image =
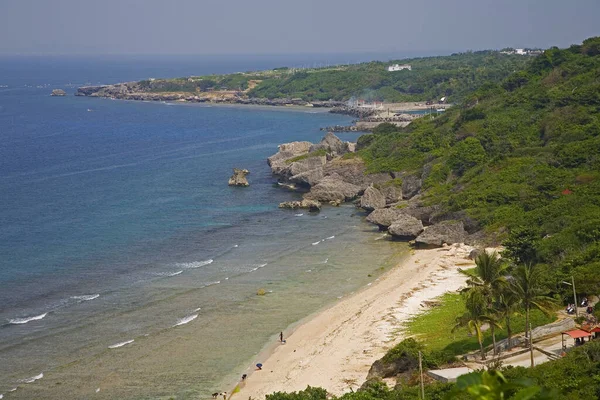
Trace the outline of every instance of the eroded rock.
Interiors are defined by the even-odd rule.
[[[424,229],[423,225],[421,221],[409,215],[404,214],[400,214],[398,218],[395,219],[388,229],[389,233],[396,238],[406,240],[411,240],[417,237]]]
[[[440,247],[444,244],[451,244],[464,242],[467,233],[464,229],[464,224],[460,221],[443,221],[439,223],[425,228],[423,232],[415,239],[415,243],[419,246],[434,247]]]
[[[233,170],[233,174],[230,178],[228,184],[231,186],[250,186],[246,177],[249,173],[250,172],[246,169],[242,169],[234,168]]]
[[[404,199],[410,199],[417,195],[421,189],[422,185],[422,181],[419,177],[412,175],[407,175],[402,178],[402,195]]]
[[[321,207],[321,203],[317,201],[308,199],[304,199],[300,201],[295,201],[283,202],[279,204],[279,208],[298,209],[307,209],[310,211],[319,211]]]
[[[372,211],[376,209],[385,207],[386,203],[386,199],[384,195],[377,189],[371,184],[364,192],[360,200],[360,207],[368,211]]]
[[[305,195],[305,198],[322,202],[338,201],[342,202],[351,200],[357,197],[361,190],[361,188],[357,186],[342,180],[340,176],[333,174],[335,175],[326,176],[311,188],[310,192]]]
[[[393,208],[380,208],[382,209],[377,209],[368,215],[367,221],[378,225],[381,230],[385,230],[392,225],[395,220],[399,218],[403,214],[401,209]]]

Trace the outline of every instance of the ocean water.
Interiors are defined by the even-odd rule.
[[[29,58],[3,59],[0,63],[0,361],[0,393],[5,398],[196,398],[222,389],[255,362],[260,350],[284,328],[363,286],[397,262],[405,248],[382,237],[353,206],[330,207],[317,214],[278,209],[278,203],[301,197],[276,186],[265,159],[282,143],[297,140],[319,141],[322,135],[318,127],[349,123],[350,118],[309,109],[282,109],[133,102],[74,97],[49,97],[51,89],[62,88],[72,95],[76,86],[87,83],[108,83],[155,76],[172,76],[285,66],[285,59],[178,59],[170,61],[147,59],[65,59]],[[233,167],[250,169],[250,188],[231,188],[226,184]],[[344,134],[343,140],[356,140],[356,134]]]

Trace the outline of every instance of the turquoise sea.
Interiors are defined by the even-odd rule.
[[[0,336],[0,393],[4,399],[52,399],[199,398],[222,389],[255,362],[258,352],[284,328],[361,287],[397,261],[403,247],[383,239],[352,205],[326,208],[318,214],[280,210],[277,203],[301,197],[277,187],[265,159],[277,151],[277,144],[298,140],[318,141],[323,136],[318,127],[349,123],[350,118],[311,109],[263,108],[131,102],[71,96],[77,86],[157,77],[230,72],[295,64],[283,58],[176,58],[168,61],[154,58],[76,58],[23,57],[0,59]],[[233,167],[250,169],[250,188],[231,188],[226,184]],[[66,89],[68,97],[49,97],[54,88]],[[357,134],[342,134],[343,140],[356,140]],[[263,288],[267,295],[256,295]]]

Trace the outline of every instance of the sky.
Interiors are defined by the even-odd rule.
[[[406,52],[437,52],[492,49],[507,47],[566,47],[592,36],[600,36],[600,0],[294,0],[0,0],[0,54],[280,54],[303,53]]]

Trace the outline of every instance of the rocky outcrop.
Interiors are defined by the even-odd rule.
[[[422,180],[416,176],[412,175],[409,175],[402,178],[402,195],[404,199],[411,199],[420,192],[422,185]]]
[[[373,185],[379,186],[390,180],[390,175],[386,173],[367,174],[365,165],[363,161],[357,158],[351,159],[336,159],[326,164],[324,168],[324,176],[336,174],[340,176],[344,181],[349,182],[360,187],[362,191],[366,190],[368,186]]]
[[[295,201],[283,202],[279,204],[279,208],[298,209],[307,209],[313,212],[319,211],[322,205],[317,201],[306,199],[299,201]]]
[[[402,216],[403,214],[402,210],[394,208],[380,208],[382,209],[377,209],[368,215],[367,221],[378,225],[381,230],[385,230],[394,223],[394,221]]]
[[[421,221],[411,216],[403,214],[400,214],[400,216],[394,220],[393,224],[389,226],[388,231],[393,237],[404,240],[411,240],[416,238],[424,229],[423,225]]]
[[[250,172],[246,169],[242,169],[234,168],[233,170],[233,174],[230,178],[228,184],[231,186],[250,186],[246,177],[249,173]]]
[[[331,132],[328,132],[321,141],[321,142],[310,147],[309,152],[313,152],[325,149],[324,150],[328,153],[334,156],[340,156],[345,154],[349,152],[348,143],[341,140],[335,135]]]
[[[415,240],[416,246],[431,247],[440,247],[444,244],[451,244],[464,242],[467,234],[461,221],[444,221],[425,228],[424,230]]]
[[[64,90],[60,89],[55,89],[51,91],[51,96],[66,96],[66,92]]]
[[[335,174],[325,177],[314,186],[311,188],[310,192],[305,195],[305,198],[322,202],[340,201],[342,202],[355,199],[359,194],[362,189],[358,186],[354,185],[345,181],[338,174]]]
[[[377,189],[371,184],[364,192],[360,200],[360,207],[368,211],[372,211],[376,209],[385,207],[386,203],[386,199],[384,195]]]
[[[316,156],[314,157],[308,157],[298,161],[294,162],[288,164],[287,168],[282,169],[280,175],[287,176],[288,181],[308,186],[314,185],[324,177],[323,168],[326,163],[326,156]]]
[[[412,202],[402,209],[403,213],[414,217],[422,221],[424,225],[432,225],[431,219],[434,214],[439,208],[439,206],[423,206],[416,202]]]
[[[273,174],[280,175],[285,175],[285,171],[289,168],[289,163],[285,162],[292,158],[307,154],[312,143],[305,141],[303,142],[294,142],[278,145],[279,151],[275,154],[267,159],[268,164],[271,168]]]
[[[400,188],[394,185],[389,185],[385,184],[379,187],[379,191],[384,195],[387,205],[396,203],[402,199],[402,192]]]

